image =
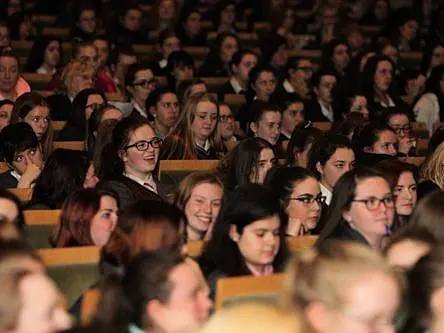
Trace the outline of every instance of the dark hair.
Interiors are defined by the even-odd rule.
[[[204,85],[208,91],[208,89],[207,84],[202,79],[198,78],[194,78],[192,79],[188,79],[181,82],[178,87],[177,91],[177,95],[178,99],[183,107],[184,107],[192,92],[192,88],[197,85]]]
[[[32,196],[31,202],[38,202],[43,203],[53,209],[60,209],[65,198],[72,192],[77,189],[82,187],[89,165],[89,161],[86,152],[66,149],[55,149],[49,156],[40,175],[36,180]]]
[[[383,172],[390,184],[392,188],[395,188],[402,173],[406,172],[410,172],[417,183],[419,175],[418,169],[415,165],[399,160],[384,160],[379,162],[374,166],[382,172]]]
[[[444,286],[444,246],[438,246],[431,249],[429,253],[420,259],[416,264],[407,274],[408,287],[406,296],[407,300],[408,317],[405,323],[404,328],[401,332],[410,332],[415,333],[427,331],[430,327],[433,320],[433,313],[432,304],[434,293],[439,290]]]
[[[8,17],[8,28],[10,36],[10,40],[20,40],[20,28],[23,23],[27,21],[32,21],[31,17],[31,13],[27,12],[20,11],[15,13]],[[33,37],[33,35],[32,35],[28,37]]]
[[[285,210],[288,206],[290,202],[289,198],[291,195],[295,187],[301,182],[309,178],[313,178],[317,180],[319,179],[314,173],[307,169],[299,167],[290,167],[276,166],[268,171],[264,181],[264,185],[268,186],[274,193],[280,201],[283,209]]]
[[[102,173],[104,168],[101,162],[105,162],[105,166],[108,161],[102,161],[102,155],[105,148],[108,144],[112,142],[112,138],[113,130],[120,120],[114,119],[108,119],[103,121],[99,124],[97,128],[93,146],[92,147],[92,151],[88,152],[94,166],[96,176],[100,179],[102,179],[104,175]]]
[[[376,169],[360,166],[358,166],[341,176],[335,185],[333,191],[332,199],[329,207],[328,216],[324,227],[321,231],[316,244],[321,244],[333,234],[345,221],[343,217],[344,212],[350,209],[352,202],[355,198],[356,194],[356,189],[359,183],[367,179],[376,177],[384,179],[389,183],[382,172]]]
[[[258,57],[258,56],[254,51],[247,49],[241,49],[243,50],[238,50],[237,52],[233,54],[232,58],[229,64],[230,70],[232,75],[233,71],[232,68],[234,65],[238,66],[241,62],[244,56],[249,55],[254,55],[257,59]]]
[[[15,155],[24,151],[28,149],[35,148],[39,147],[39,142],[35,133],[30,125],[24,122],[19,122],[21,123],[10,124],[4,127],[0,134],[0,151],[3,158],[8,164],[12,164]]]
[[[391,65],[394,72],[395,66],[391,59],[384,55],[376,55],[368,59],[363,71],[362,80],[362,89],[368,102],[370,103],[374,100],[375,96],[374,79],[378,64],[383,61],[388,61]],[[393,95],[394,84],[394,80],[392,79],[391,83],[388,90],[388,94]]]
[[[338,39],[334,39],[325,45],[322,49],[321,62],[322,68],[329,70],[333,72],[337,72],[337,70],[334,65],[333,62],[333,57],[336,47],[340,45],[345,45],[349,50],[349,46],[345,40]]]
[[[121,45],[116,45],[112,50],[110,54],[108,65],[114,64],[114,65],[118,63],[120,55],[125,55],[132,56],[136,57],[137,55],[132,46],[133,45],[127,44],[119,44]]]
[[[326,163],[336,151],[337,149],[344,148],[352,150],[352,145],[350,141],[347,137],[340,135],[331,134],[322,136],[315,141],[314,142],[310,150],[308,160],[308,167],[318,178],[322,177],[317,168],[317,163],[319,162],[323,167]]]
[[[406,115],[410,123],[413,122],[413,115],[408,109],[400,107],[389,107],[385,109],[384,109],[381,114],[378,120],[382,123],[389,125],[390,118],[393,116],[398,115]]]
[[[220,24],[221,15],[222,13],[228,6],[233,5],[234,5],[236,9],[236,4],[234,0],[222,0],[217,3],[214,10],[213,11],[212,15],[213,27],[215,31],[218,31]]]
[[[276,105],[271,103],[260,101],[252,105],[250,112],[251,112],[251,123],[257,123],[261,120],[263,115],[267,112],[275,112],[282,113],[282,110]]]
[[[260,154],[263,149],[269,149],[273,150],[273,148],[269,142],[261,138],[248,138],[241,141],[233,150],[229,152],[221,162],[218,168],[222,176],[224,186],[227,191],[232,191],[237,187],[252,183],[251,176],[255,174],[259,163]]]
[[[337,73],[332,70],[326,69],[322,69],[314,73],[311,79],[312,88],[313,87],[318,87],[323,76],[334,76],[337,80]]]
[[[125,148],[128,144],[132,135],[137,129],[147,125],[151,126],[148,122],[138,117],[127,117],[118,122],[112,132],[112,141],[104,147],[101,159],[101,167],[98,171],[103,177],[105,179],[111,179],[121,176],[124,170],[124,163],[119,156],[119,152]]]
[[[174,91],[176,90],[176,79],[172,74],[173,70],[177,67],[181,68],[182,67],[192,68],[194,71],[195,64],[194,60],[191,54],[183,50],[178,50],[180,51],[175,51],[171,52],[168,58],[166,72],[167,79],[169,88]]]
[[[144,252],[136,256],[125,268],[124,276],[121,278],[115,275],[109,277],[99,306],[98,319],[103,321],[117,331],[128,332],[128,324],[133,324],[141,329],[146,330],[150,329],[153,325],[152,321],[147,315],[146,307],[149,302],[153,300],[157,300],[162,303],[166,304],[174,287],[169,277],[172,270],[179,265],[184,264],[184,258],[175,252],[159,251]]]
[[[84,134],[86,138],[87,126],[86,111],[85,109],[88,102],[88,98],[92,95],[97,95],[101,96],[105,104],[107,103],[107,99],[105,95],[101,90],[93,88],[89,88],[81,91],[77,94],[73,101],[72,113],[68,119],[67,124],[75,128]]]
[[[386,124],[376,121],[365,125],[359,129],[355,130],[353,137],[353,142],[355,149],[357,153],[363,152],[365,148],[371,148],[379,139],[379,134],[384,131],[389,131],[394,133],[394,130]]]
[[[322,135],[322,131],[317,128],[311,126],[307,126],[307,124],[298,124],[295,128],[289,141],[287,148],[287,159],[286,164],[290,166],[294,166],[295,160],[295,153],[301,152],[305,150],[308,146],[308,145],[313,143],[316,139]]]
[[[18,97],[14,104],[11,116],[11,123],[16,123],[25,118],[31,110],[38,106],[43,106],[48,107],[48,104],[45,97],[44,97],[38,93],[34,92],[27,92]]]
[[[229,276],[235,276],[251,274],[239,249],[238,244],[231,239],[229,233],[230,228],[233,224],[241,235],[245,227],[257,221],[274,216],[278,216],[280,220],[279,232],[280,246],[273,263],[274,271],[279,272],[283,271],[285,262],[288,257],[288,250],[285,239],[285,231],[287,223],[287,216],[282,212],[279,201],[274,195],[272,191],[263,185],[255,184],[250,184],[237,187],[233,192],[229,194],[221,209],[216,221],[212,237],[205,247],[199,261],[203,269],[205,276],[216,270],[220,271]]]
[[[185,223],[186,217],[183,211],[175,206],[163,201],[153,201],[141,200],[125,208],[123,212],[120,214],[116,229],[113,232],[108,242],[102,250],[102,259],[108,260],[111,256],[115,262],[120,265],[125,265],[129,262],[131,258],[144,251],[150,251],[159,250],[180,252],[183,239],[180,233],[180,226]]]
[[[173,37],[177,37],[178,38],[176,31],[172,29],[163,29],[159,34],[159,36],[157,42],[158,45],[163,46],[163,43],[169,38]]]
[[[94,216],[100,209],[101,198],[108,195],[118,201],[117,195],[113,192],[100,189],[91,189],[80,189],[76,190],[69,195],[64,202],[62,207],[62,213],[58,224],[51,235],[50,242],[52,246],[57,248],[79,246],[95,246],[91,233],[91,222]]]
[[[22,235],[25,233],[26,229],[26,224],[22,208],[22,205],[18,197],[9,191],[5,189],[0,189],[0,199],[3,199],[8,200],[14,203],[17,208],[18,213],[17,218],[13,221],[8,221],[13,223],[21,233]],[[2,215],[1,213],[0,211],[0,215]]]
[[[129,66],[127,72],[125,76],[125,87],[129,87],[133,86],[133,83],[136,77],[137,72],[144,70],[152,70],[152,69],[149,63],[145,62],[137,62]]]
[[[43,266],[43,262],[41,258],[35,250],[23,241],[14,239],[8,240],[0,239],[0,262],[3,262],[7,260],[11,260],[12,262],[16,262],[16,257],[21,256],[27,257],[38,262]]]
[[[4,106],[5,105],[14,105],[14,102],[8,99],[4,99],[0,101],[0,108]]]
[[[44,61],[45,53],[47,46],[54,41],[57,41],[59,44],[59,50],[60,56],[59,61],[56,66],[56,69],[60,68],[63,63],[63,51],[62,44],[61,40],[56,37],[43,36],[34,42],[27,60],[26,68],[26,72],[34,73],[40,68]]]
[[[148,113],[152,116],[149,110],[150,110],[151,107],[157,108],[157,103],[162,99],[163,95],[168,94],[175,94],[173,91],[165,87],[158,87],[150,93],[145,102],[145,107]]]
[[[425,92],[435,93],[438,96],[444,95],[443,94],[440,87],[440,83],[444,78],[444,65],[439,65],[434,68],[431,73],[429,78],[427,80],[425,86]]]
[[[432,156],[438,146],[444,141],[444,126],[437,127],[435,131],[429,140],[429,143],[427,153],[426,155],[427,157]]]
[[[412,240],[414,242],[418,242],[426,244],[432,247],[438,244],[433,234],[426,228],[422,226],[413,226],[409,225],[400,229],[391,236],[387,245],[385,246],[383,251],[386,256],[391,248],[404,241]]]

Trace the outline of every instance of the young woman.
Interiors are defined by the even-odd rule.
[[[53,75],[62,66],[63,62],[63,50],[61,42],[59,39],[52,37],[43,37],[36,41],[35,41],[29,55],[26,66],[26,72],[44,74],[49,74]]]
[[[40,174],[43,163],[39,142],[32,128],[26,122],[7,125],[0,133],[0,151],[4,160],[8,165],[10,171],[0,174],[0,188],[30,188]]]
[[[167,72],[166,73],[168,62],[169,55],[173,52],[181,50],[181,44],[179,39],[175,31],[170,29],[165,29],[160,32],[157,42],[158,48],[158,53],[154,61],[152,61],[150,66],[155,76],[166,76]],[[165,3],[174,1],[168,0],[161,0]]]
[[[166,74],[168,86],[171,90],[177,93],[179,92],[179,85],[186,80],[192,80],[194,76],[195,70],[195,65],[193,57],[188,52],[181,50],[171,52],[169,56],[167,61]]]
[[[409,333],[428,332],[435,333],[441,331],[444,324],[442,314],[438,305],[442,303],[442,288],[444,285],[444,249],[442,245],[431,249],[430,253],[420,259],[407,275],[408,284],[407,295],[407,307],[409,315],[401,332]]]
[[[280,135],[280,130],[282,115],[280,108],[277,106],[269,103],[263,102],[258,102],[252,105],[251,112],[251,121],[249,127],[254,137],[259,137],[264,139],[269,142],[272,146],[276,146],[278,142]]]
[[[223,185],[218,175],[212,172],[195,172],[183,179],[179,186],[174,202],[174,204],[185,212],[187,220],[186,231],[187,239],[192,241],[199,240],[209,240],[215,223],[221,207],[223,198]]]
[[[355,164],[355,158],[351,143],[347,137],[336,135],[327,135],[314,142],[310,151],[309,154],[308,168],[320,179],[320,184],[322,195],[326,197],[326,204],[330,205],[333,189],[339,178],[345,173],[353,168]]]
[[[433,43],[432,45],[428,45],[424,50],[422,56],[420,67],[423,82],[426,78],[429,78],[431,73],[434,68],[440,65],[444,65],[444,43]]]
[[[406,225],[417,203],[417,189],[418,171],[415,165],[397,160],[386,160],[378,163],[375,167],[382,171],[389,181],[394,190],[394,194],[396,197],[395,205],[396,217],[392,226],[392,232]]]
[[[57,141],[83,141],[86,139],[87,131],[87,123],[92,113],[103,105],[107,103],[107,99],[103,92],[94,88],[90,88],[81,91],[77,94],[72,103],[73,111],[68,120],[64,128],[60,132],[57,137]]]
[[[260,138],[249,138],[239,142],[239,143],[221,162],[218,168],[222,176],[225,190],[229,192],[233,191],[236,187],[246,185],[252,183],[257,183],[262,184],[268,171],[275,165],[277,160],[275,156],[273,148],[267,141]]]
[[[240,41],[236,34],[228,33],[222,33],[217,36],[215,43],[215,47],[208,55],[204,62],[200,68],[199,72],[199,76],[206,77],[224,77],[230,75],[230,64],[234,54],[241,48]]]
[[[22,205],[19,199],[13,194],[7,190],[3,189],[0,189],[0,218],[9,222],[7,223],[12,223],[20,233],[24,232],[26,228],[25,221],[22,208]]]
[[[89,161],[86,153],[82,151],[77,151],[66,149],[56,149],[51,154],[47,160],[38,178],[36,179],[31,200],[26,206],[27,209],[60,209],[67,196],[77,189],[84,187],[89,181],[88,177],[92,176],[88,175]]]
[[[286,164],[289,166],[298,166],[304,168],[308,168],[308,154],[313,144],[322,134],[320,130],[316,128],[306,124],[299,124],[294,129],[287,147],[287,157]]]
[[[280,128],[280,135],[279,142],[289,141],[295,128],[299,125],[305,123],[304,104],[302,100],[296,97],[290,97],[290,96],[278,104],[282,112],[282,116]]]
[[[441,142],[432,154],[428,156],[421,167],[420,172],[420,181],[418,185],[418,198],[420,199],[428,193],[440,189],[444,189],[444,182],[442,170],[442,166],[444,163],[444,142]]]
[[[82,40],[89,40],[93,38],[96,32],[98,25],[97,13],[97,9],[88,3],[85,4],[81,3],[74,8],[75,12],[74,24],[71,30],[71,38],[76,38]]]
[[[355,148],[357,164],[361,165],[372,166],[378,162],[385,159],[394,159],[398,152],[397,147],[398,140],[396,134],[393,129],[386,124],[378,122],[371,122],[355,130],[353,136],[353,140]]]
[[[384,245],[385,239],[393,222],[395,207],[395,200],[389,182],[381,172],[374,169],[363,167],[357,167],[346,173],[339,179],[334,188],[332,200],[329,209],[329,215],[317,241],[317,245],[321,246],[326,240],[331,239],[349,240],[365,244],[377,251],[381,251]]]
[[[289,264],[285,290],[282,294],[285,308],[295,308],[301,312],[312,331],[318,333],[353,332],[395,332],[394,318],[401,302],[401,287],[397,276],[381,256],[360,244],[343,242],[331,242],[318,250],[312,249],[299,253]]]
[[[194,4],[190,3],[190,4],[183,6],[182,7],[177,26],[176,31],[181,42],[182,46],[207,46],[206,34],[201,32],[201,14],[198,9]]]
[[[102,247],[107,243],[109,238],[117,223],[118,205],[118,199],[115,193],[108,191],[92,189],[82,189],[73,192],[66,200],[62,207],[62,214],[59,222],[51,237],[50,241],[53,247],[94,246]]]
[[[235,189],[228,197],[224,203],[215,225],[212,237],[205,247],[199,261],[210,285],[210,296],[214,298],[217,281],[222,277],[247,275],[260,276],[269,275],[283,270],[283,266],[288,256],[288,251],[285,239],[286,218],[282,217],[280,203],[271,190],[261,185],[255,184],[249,184]]]
[[[52,149],[53,134],[49,107],[45,98],[39,94],[34,92],[30,92],[22,95],[15,101],[11,116],[11,123],[25,122],[31,126],[35,133],[39,141],[41,148],[44,161],[48,157]]]
[[[236,5],[235,1],[229,0],[224,0],[226,1],[221,1],[217,4],[212,16],[213,26],[214,30],[219,34],[224,33],[230,33],[235,34],[238,32],[235,26],[236,16]]]
[[[288,224],[286,232],[286,236],[296,236],[312,234],[314,233],[321,216],[322,209],[326,199],[323,195],[318,181],[313,173],[306,169],[298,167],[275,167],[268,171],[263,185],[269,186],[280,200],[283,209],[288,216]]]
[[[166,138],[160,150],[160,159],[219,159],[221,154],[225,153],[225,149],[221,141],[217,128],[219,117],[219,106],[217,100],[213,97],[207,94],[198,94],[189,98],[187,103],[182,111],[176,124],[171,130],[169,134]]]
[[[362,90],[365,94],[368,103],[368,107],[370,114],[370,118],[377,116],[379,112],[388,107],[405,107],[405,104],[394,92],[393,80],[395,67],[391,59],[386,56],[380,55],[369,58],[364,68],[362,86]]]
[[[416,138],[412,126],[413,121],[412,116],[407,110],[391,107],[384,110],[381,115],[381,122],[385,123],[394,130],[397,136],[398,140],[398,154],[403,154],[407,156],[411,155],[416,153],[415,149],[416,145]]]
[[[12,101],[6,99],[1,101],[0,102],[0,131],[5,127],[10,124],[10,121],[14,104]]]
[[[101,170],[97,170],[97,174],[103,175],[102,182],[98,184],[99,187],[115,191],[118,195],[120,199],[120,207],[122,210],[131,203],[141,200],[160,200],[158,194],[158,184],[155,170],[156,170],[158,163],[159,150],[162,142],[155,134],[150,124],[138,118],[132,117],[127,117],[120,121],[114,128],[112,142],[105,147],[102,155]]]
[[[396,28],[391,34],[391,38],[392,42],[396,45],[399,51],[407,52],[416,51],[421,51],[423,46],[420,39],[418,35],[419,28],[419,23],[417,18],[413,14],[407,15],[401,15],[401,13],[398,13],[399,17]]]

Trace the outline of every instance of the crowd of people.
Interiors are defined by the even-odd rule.
[[[126,1],[0,0],[0,156],[6,171],[0,174],[0,331],[21,333],[88,332],[172,333],[193,332],[302,332],[330,333],[365,332],[438,333],[443,326],[444,243],[444,112],[444,3],[436,0],[321,0],[317,1],[189,0]],[[28,243],[24,210],[61,210],[60,219],[48,239],[48,248],[95,246],[100,249],[100,279],[68,306],[54,282],[49,277],[42,259]],[[220,279],[242,276],[263,277],[285,272],[282,290],[273,303],[251,301],[213,312]],[[180,176],[178,182],[169,183],[159,176],[160,160],[215,160],[217,167]],[[77,325],[86,291],[98,290],[101,297],[92,321],[86,326]],[[56,26],[70,29],[69,36],[47,36],[35,20],[36,14],[54,14]],[[317,237],[313,247],[294,253],[287,242],[306,236]],[[43,92],[25,79],[29,73],[51,78]],[[84,150],[54,149],[54,144],[73,141],[82,143]],[[189,256],[187,243],[202,241],[202,252],[197,258]],[[18,41],[33,41],[26,59],[18,56]],[[31,198],[23,203],[9,189],[30,189]],[[191,47],[209,48],[204,60],[197,59]],[[241,38],[243,31],[257,34],[252,47],[242,45],[252,42]],[[405,52],[416,52],[421,61],[412,64],[405,60]],[[137,44],[153,45],[151,54],[139,54]],[[216,92],[208,84],[208,78],[223,78]],[[320,50],[319,60],[306,55]],[[54,121],[63,122],[63,128],[55,129]],[[73,53],[66,56],[68,41]],[[427,137],[427,147],[419,145]]]

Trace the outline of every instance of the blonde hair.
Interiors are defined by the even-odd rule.
[[[443,170],[444,164],[444,142],[442,142],[436,149],[432,155],[427,158],[422,167],[420,171],[420,175],[421,179],[433,181],[436,184],[442,189],[444,189],[444,174]]]
[[[285,282],[284,292],[282,297],[283,305],[287,307],[294,307],[301,310],[313,302],[318,302],[322,303],[328,307],[337,308],[342,306],[345,301],[345,296],[347,288],[354,286],[359,280],[368,278],[365,276],[370,272],[378,271],[392,278],[399,286],[397,277],[383,258],[368,247],[354,242],[346,242],[333,241],[324,243],[320,249],[310,249],[296,256],[289,264],[287,270],[288,276]]]
[[[61,77],[61,81],[60,92],[70,95],[72,88],[72,83],[74,78],[78,76],[85,75],[92,75],[92,77],[96,77],[96,69],[92,65],[84,64],[79,61],[73,60],[66,66],[62,73]],[[75,92],[74,97],[79,92]]]
[[[285,333],[298,333],[306,330],[301,329],[303,324],[300,315],[296,312],[290,311],[286,311],[272,304],[247,302],[245,303],[237,304],[221,310],[211,317],[207,324],[203,327],[200,333],[235,333],[239,332],[248,333],[270,333],[274,332]]]

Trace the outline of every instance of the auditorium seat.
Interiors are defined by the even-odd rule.
[[[25,221],[27,226],[26,239],[28,244],[35,248],[39,249],[46,248],[50,248],[49,239],[56,226],[60,219],[61,214],[61,210],[24,210]]]

